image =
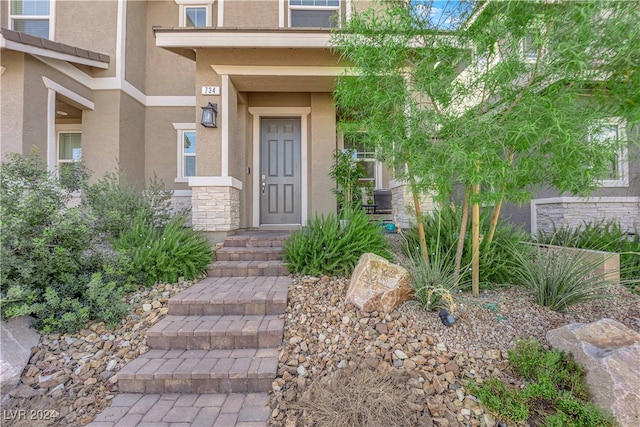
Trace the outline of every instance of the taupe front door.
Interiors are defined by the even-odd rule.
[[[300,119],[292,118],[261,118],[261,141],[260,200],[261,224],[301,224],[301,132]]]

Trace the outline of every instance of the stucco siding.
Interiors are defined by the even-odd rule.
[[[222,141],[220,128],[214,129],[201,126],[197,126],[196,170],[198,176],[220,176],[222,171],[221,156],[221,145]],[[212,70],[210,65],[215,57],[212,51],[206,50],[198,54],[198,58],[196,66],[196,87],[207,86],[222,86],[222,80],[220,76]],[[218,105],[218,123],[222,123],[223,117],[226,112],[221,109],[222,104],[220,96],[205,96],[200,93],[196,93],[196,110],[201,113],[200,107],[207,105],[208,101]]]
[[[1,64],[5,68],[0,78],[0,86],[2,93],[0,100],[0,140],[1,160],[5,161],[8,153],[23,153],[24,105],[25,100],[24,93],[24,54],[10,51],[2,51]]]
[[[309,172],[310,213],[324,214],[335,213],[336,207],[335,195],[330,191],[336,185],[329,176],[333,153],[336,147],[336,117],[332,94],[328,93],[311,93],[311,100],[310,145],[309,152],[311,153],[308,160]]]
[[[134,186],[141,188],[145,185],[145,163],[144,159],[145,147],[145,114],[144,107],[132,98],[122,92],[120,106],[120,119],[119,158],[121,177]]]
[[[277,28],[279,21],[279,0],[235,0],[231,1],[227,0],[224,3],[224,27],[253,28]]]
[[[144,93],[146,92],[145,82],[146,78],[145,60],[146,56],[147,46],[146,46],[148,34],[151,30],[147,23],[146,15],[148,2],[144,1],[127,1],[126,6],[127,10],[126,29],[125,70],[125,79],[138,89]]]
[[[83,159],[87,167],[93,172],[92,179],[98,179],[108,172],[115,172],[118,166],[120,142],[120,91],[96,91],[94,97],[95,109],[85,111],[83,115],[83,138],[82,142],[83,152]]]
[[[109,55],[111,59],[108,70],[92,69],[92,75],[102,77],[114,77],[118,59],[116,53],[117,37],[118,1],[92,1],[58,0],[55,3],[55,41]]]

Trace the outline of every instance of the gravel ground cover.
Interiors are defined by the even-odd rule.
[[[507,352],[519,338],[534,337],[546,345],[545,335],[547,331],[569,323],[594,321],[607,317],[640,332],[640,297],[619,285],[612,285],[602,291],[606,298],[575,305],[562,314],[537,305],[530,294],[522,286],[483,291],[477,299],[466,293],[457,294],[456,324],[445,328],[436,312],[427,312],[414,301],[405,303],[391,313],[366,313],[343,303],[349,282],[345,277],[296,277],[290,289],[285,322],[285,336],[279,359],[278,378],[274,381],[271,397],[272,417],[269,424],[273,427],[322,425],[317,419],[318,398],[324,395],[317,387],[333,383],[342,376],[352,376],[366,368],[389,373],[395,378],[397,392],[408,401],[409,418],[390,424],[388,420],[380,420],[380,425],[431,426],[470,426],[507,424],[489,414],[470,392],[469,381],[480,384],[490,376],[496,376],[513,384],[519,384],[508,367]],[[406,261],[398,249],[402,242],[400,236],[392,236],[391,240],[400,263]],[[357,394],[351,385],[356,403]]]

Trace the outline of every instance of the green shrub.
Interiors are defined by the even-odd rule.
[[[409,270],[412,277],[412,286],[415,292],[415,298],[426,310],[433,310],[441,308],[447,308],[451,313],[454,303],[453,296],[457,287],[453,274],[454,268],[453,258],[441,254],[437,252],[431,258],[428,266],[422,256],[412,259],[412,264]]]
[[[116,244],[116,249],[126,254],[131,259],[131,274],[138,274],[143,285],[150,286],[157,282],[174,283],[181,277],[190,280],[195,278],[204,271],[213,258],[213,250],[207,237],[185,226],[185,217],[172,217],[163,229],[159,229],[150,223],[145,213],[141,212],[134,218],[132,226],[123,232]]]
[[[599,261],[590,261],[584,254],[567,254],[563,252],[539,248],[530,256],[523,254],[519,248],[511,250],[515,261],[512,266],[515,282],[527,286],[533,294],[538,304],[548,307],[556,311],[564,311],[568,306],[604,296],[594,292],[611,283],[601,274],[596,274],[595,271],[599,265]]]
[[[488,246],[485,240],[480,241],[480,282],[487,285],[511,283],[513,276],[511,266],[513,259],[513,254],[508,248],[516,247],[519,242],[529,240],[528,235],[508,222],[500,220],[495,231],[493,242]],[[427,243],[432,256],[437,252],[446,258],[445,262],[453,264],[454,262],[462,218],[462,211],[451,204],[422,217]],[[403,232],[407,241],[407,245],[404,249],[405,253],[414,259],[421,257],[417,227],[414,226]],[[465,238],[462,261],[462,266],[471,266],[471,222],[469,222]],[[466,268],[461,271],[460,286],[465,287],[470,285],[471,272],[470,268]],[[490,217],[482,215],[481,220],[481,238],[488,233]]]
[[[283,257],[290,271],[302,275],[350,275],[362,254],[370,252],[391,260],[392,256],[387,242],[378,226],[370,222],[368,217],[362,209],[350,210],[345,209],[340,217],[330,214],[326,216],[315,216],[309,219],[305,228],[292,233],[283,246]],[[345,225],[341,225],[340,219],[348,221]]]
[[[525,388],[514,388],[496,378],[490,378],[480,387],[472,382],[471,390],[489,410],[498,416],[515,422],[540,418],[540,424],[549,426],[604,427],[617,425],[612,416],[588,401],[589,396],[584,380],[585,371],[570,355],[556,350],[550,351],[545,349],[534,339],[518,341],[514,349],[509,351],[509,362],[517,375],[527,380]]]
[[[623,282],[628,284],[636,293],[640,292],[640,231],[636,227],[632,236],[625,232],[617,221],[603,219],[598,221],[584,222],[582,226],[574,228],[566,226],[554,228],[552,232],[538,231],[537,239],[540,243],[579,248],[620,253],[620,276]]]
[[[141,191],[129,186],[125,185],[116,173],[108,173],[96,183],[85,188],[83,194],[83,206],[87,209],[94,221],[92,227],[95,234],[100,237],[117,240],[123,232],[131,227],[136,216],[142,216],[145,222],[153,224],[157,227],[163,227],[172,216],[170,205],[171,191],[165,189],[164,185],[155,178],[151,180],[145,189]]]

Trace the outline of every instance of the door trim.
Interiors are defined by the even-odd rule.
[[[252,221],[253,227],[260,227],[260,184],[259,180],[260,162],[260,143],[261,137],[260,124],[261,118],[266,117],[300,118],[301,132],[301,225],[306,225],[308,214],[308,118],[311,111],[311,107],[249,107],[249,112],[253,117],[253,198],[253,219]],[[284,225],[298,225],[296,224],[281,224]]]

